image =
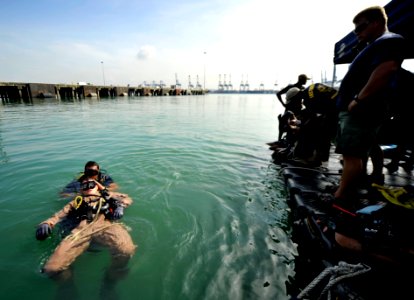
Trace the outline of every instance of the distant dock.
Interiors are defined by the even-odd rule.
[[[3,103],[14,102],[18,101],[31,102],[35,98],[73,99],[84,99],[89,97],[102,98],[106,98],[124,96],[141,96],[194,95],[204,95],[207,91],[203,89],[184,89],[178,86],[164,87],[157,86],[153,87],[145,86],[139,86],[135,87],[129,86],[101,86],[86,84],[57,84],[35,83],[0,82],[0,97]]]

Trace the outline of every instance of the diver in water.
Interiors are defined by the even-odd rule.
[[[44,240],[52,233],[52,229],[59,223],[68,218],[72,218],[76,224],[69,234],[60,243],[42,268],[42,272],[51,277],[57,277],[68,271],[71,265],[83,252],[87,250],[91,243],[96,243],[108,247],[112,258],[111,266],[108,271],[109,276],[117,272],[121,273],[124,272],[130,258],[134,255],[136,248],[127,230],[123,224],[115,221],[121,219],[124,213],[124,208],[128,206],[132,203],[132,199],[125,194],[107,191],[107,188],[96,179],[100,168],[96,165],[85,167],[85,174],[80,182],[81,193],[52,216],[38,225],[35,236],[37,240]]]
[[[77,178],[66,185],[62,192],[62,196],[73,196],[77,193],[81,192],[80,186],[82,181],[86,178],[91,178],[97,181],[111,191],[115,191],[118,189],[118,185],[114,181],[111,176],[102,171],[98,163],[94,161],[88,161],[84,167],[84,171]]]

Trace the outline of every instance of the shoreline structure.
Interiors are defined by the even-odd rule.
[[[0,82],[0,98],[3,103],[19,101],[28,102],[32,102],[34,98],[45,99],[45,98],[58,99],[74,99],[97,98],[104,98],[124,96],[170,96],[193,95],[204,95],[208,93],[233,94],[272,94],[278,92],[274,90],[267,90],[263,89],[259,90],[211,90],[200,88],[183,88],[178,85],[171,85],[170,87],[157,85],[155,86],[122,86],[94,85],[83,83],[72,84],[34,83],[12,82]]]
[[[4,82],[0,82],[0,97],[4,103],[13,100],[21,100],[29,102],[36,98],[74,99],[83,99],[89,97],[95,97],[99,98],[125,96],[157,96],[180,95],[203,95],[209,91],[202,89],[184,89],[179,86],[173,86],[169,87],[163,86],[112,86],[94,85],[82,83],[74,84],[59,84],[37,83]]]

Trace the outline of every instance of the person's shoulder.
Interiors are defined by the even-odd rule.
[[[82,176],[75,178],[64,187],[61,193],[65,194],[69,194],[78,192],[80,189],[81,184],[81,180]]]
[[[385,32],[384,34],[373,42],[372,45],[380,45],[383,47],[389,47],[393,45],[395,45],[395,47],[403,47],[406,43],[406,41],[404,37],[399,34],[398,34],[391,32]]]
[[[337,92],[337,89],[331,86],[325,85],[327,84],[320,83],[316,83],[315,85],[314,83],[314,88],[318,91],[322,93],[333,93]]]
[[[398,34],[390,33],[386,35],[385,35],[383,39],[379,40],[378,45],[379,43],[378,47],[381,49],[380,52],[383,52],[386,57],[390,57],[401,62],[402,62],[405,57],[407,56],[409,47],[407,43],[407,40],[405,39],[400,35]]]
[[[295,87],[295,85],[293,84],[288,84],[288,85],[283,88],[283,89],[278,92],[281,93],[286,93],[287,91],[293,87]]]
[[[114,182],[113,178],[107,173],[104,171],[102,172],[100,172],[99,177],[99,181],[105,185],[108,185]]]
[[[81,183],[84,180],[85,176],[84,172],[79,172],[63,189],[62,192],[64,194],[68,194],[75,193],[79,192]]]
[[[393,32],[388,32],[390,31],[386,32],[379,38],[379,40],[384,39],[395,39],[402,40],[405,38],[401,35]]]

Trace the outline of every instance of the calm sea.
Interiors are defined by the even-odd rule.
[[[198,96],[176,96],[103,99],[89,99],[78,101],[36,100],[31,104],[0,104],[0,213],[0,235],[2,240],[0,250],[0,280],[3,299],[100,299],[102,294],[112,299],[287,299],[286,284],[294,274],[295,245],[290,238],[289,210],[285,201],[286,194],[276,165],[272,163],[270,151],[265,143],[277,138],[277,115],[283,109],[274,95],[229,95],[211,94]],[[135,202],[125,212],[123,222],[131,229],[130,234],[139,248],[129,264],[129,272],[116,284],[104,283],[103,276],[111,258],[105,249],[92,249],[84,254],[74,263],[72,281],[63,288],[61,283],[45,277],[39,270],[59,241],[59,235],[54,232],[51,238],[41,242],[36,240],[34,235],[36,225],[64,206],[68,200],[59,196],[60,190],[80,172],[87,160],[96,160],[120,185],[120,192],[129,194]]]

